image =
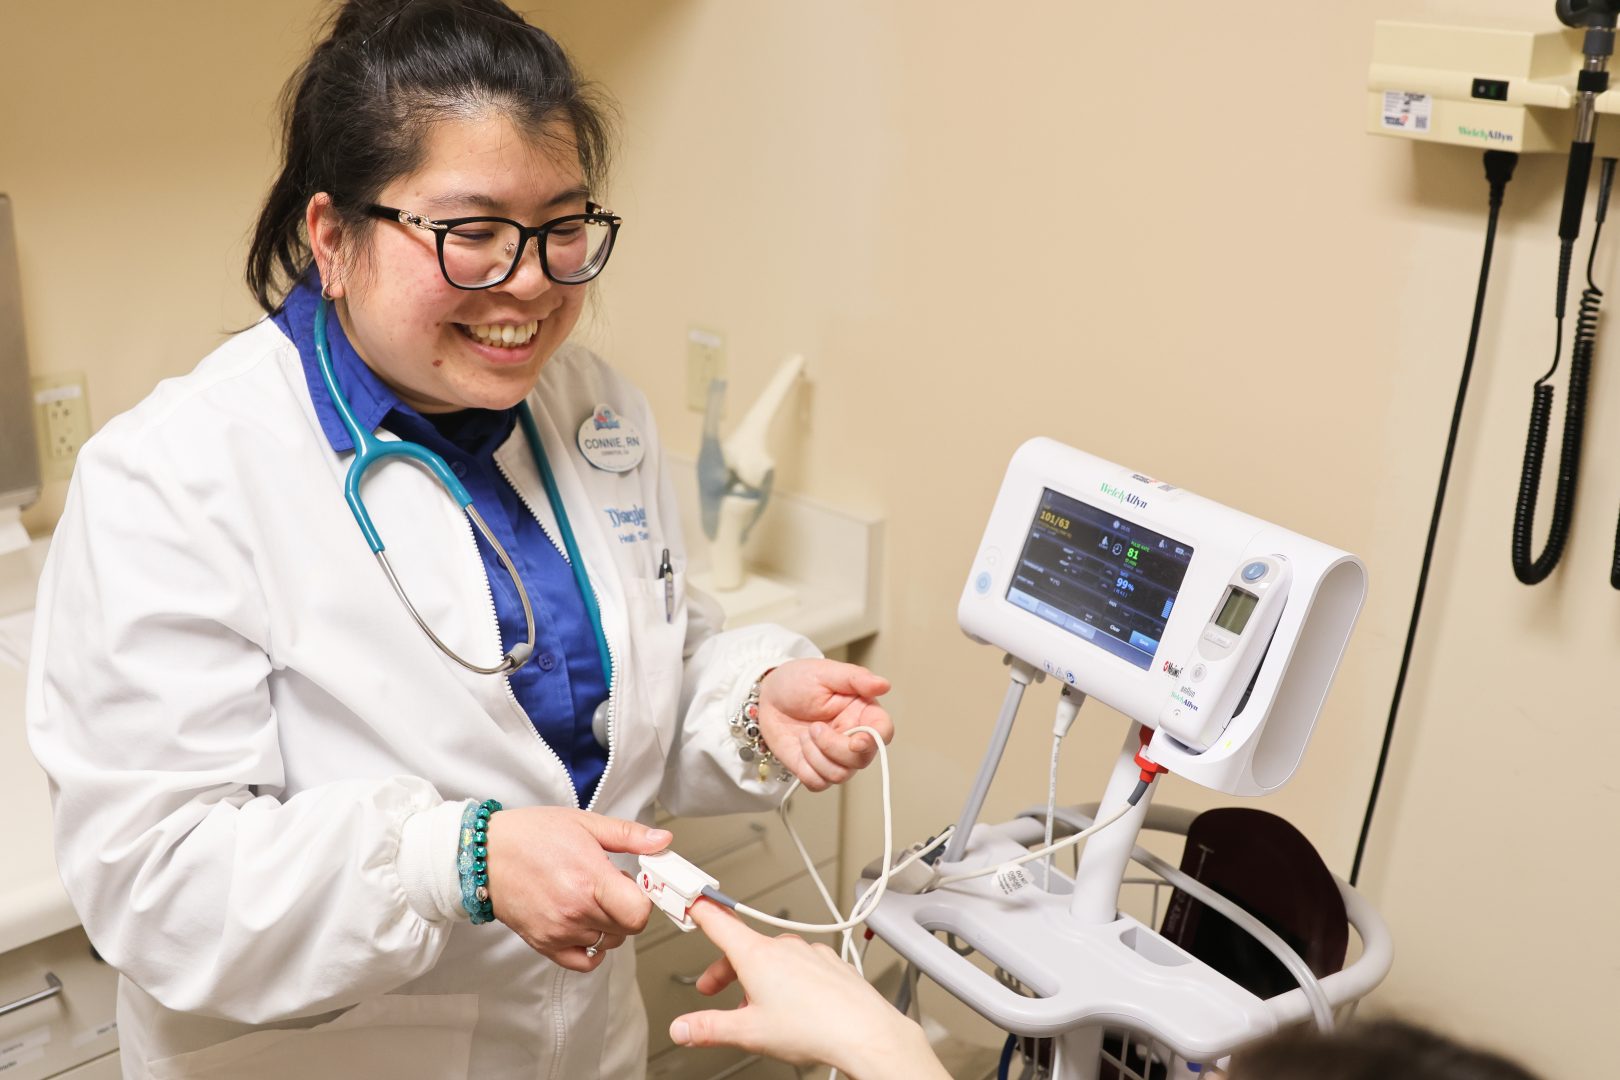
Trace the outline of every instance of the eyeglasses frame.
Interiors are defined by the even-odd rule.
[[[542,270],[548,280],[559,285],[580,285],[594,279],[606,266],[623,219],[595,203],[587,202],[587,212],[559,217],[535,226],[528,226],[509,218],[487,215],[435,220],[403,209],[374,204],[366,206],[367,215],[377,219],[394,221],[430,232],[436,237],[437,254],[442,276],[453,287],[466,291],[479,291],[503,284],[515,275],[531,237],[539,241],[536,245]],[[520,240],[507,273],[498,279],[482,285],[462,285],[451,278],[445,262],[444,245],[446,236],[456,227],[480,221],[497,222],[512,226],[519,231]],[[588,276],[572,280],[560,278],[551,272],[546,254],[546,237],[554,228],[573,222],[587,222],[607,225],[610,231],[602,253]]]

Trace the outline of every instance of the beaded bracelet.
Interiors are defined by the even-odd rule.
[[[493,905],[488,886],[487,857],[487,831],[489,819],[503,807],[498,801],[490,799],[478,804],[468,802],[463,815],[457,865],[460,879],[462,905],[474,925],[494,921]]]
[[[757,763],[757,776],[762,781],[769,779],[773,765],[777,767],[778,780],[791,780],[791,774],[780,764],[764,741],[759,719],[760,680],[756,680],[738,711],[730,720],[732,734],[738,745],[738,752],[742,762]]]

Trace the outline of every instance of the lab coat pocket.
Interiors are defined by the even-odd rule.
[[[280,1078],[329,1075],[338,1072],[349,1076],[388,1077],[392,1080],[465,1080],[468,1076],[472,1033],[478,1017],[478,995],[389,995],[363,1002],[331,1021],[312,1028],[258,1031],[208,1048],[150,1063],[148,1075],[154,1080],[241,1080],[248,1077]]]
[[[645,707],[654,724],[660,749],[666,758],[670,755],[681,696],[684,663],[683,654],[687,619],[685,607],[685,571],[674,571],[669,593],[662,578],[635,578],[625,581],[631,628],[631,665],[645,697]]]

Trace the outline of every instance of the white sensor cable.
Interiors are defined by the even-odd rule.
[[[1112,813],[1084,829],[1064,839],[1028,852],[1021,856],[973,871],[943,877],[935,883],[935,887],[942,887],[961,882],[999,874],[1007,870],[1079,843],[1113,824],[1135,808],[1134,803],[1128,802],[1123,804]]]
[[[756,921],[783,929],[804,933],[844,933],[863,923],[880,902],[891,878],[947,841],[953,831],[948,829],[919,850],[910,854],[897,865],[893,864],[893,833],[891,779],[886,745],[878,732],[869,726],[862,725],[849,730],[848,735],[864,732],[872,736],[877,748],[881,775],[884,825],[884,852],[882,866],[889,867],[858,900],[849,917],[829,924],[814,924],[779,918],[737,901],[712,887],[702,889],[702,895]],[[823,883],[818,886],[828,907],[837,915],[837,909]],[[795,840],[801,854],[814,875],[814,866],[802,844]],[[782,801],[784,805],[797,787],[796,781]]]
[[[1054,735],[1051,755],[1047,809],[1044,837],[1046,853],[1043,863],[1044,873],[1042,887],[1050,892],[1052,871],[1055,809],[1056,811],[1058,769],[1063,735]]]
[[[1056,810],[1058,769],[1062,742],[1074,724],[1079,710],[1086,700],[1084,693],[1066,686],[1061,690],[1053,725],[1054,737],[1049,778],[1048,804],[1044,842],[1049,849],[1054,839],[1054,815]],[[1043,888],[1050,891],[1052,870],[1052,855],[1050,850],[1044,860]]]

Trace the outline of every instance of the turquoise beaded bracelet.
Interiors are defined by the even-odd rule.
[[[469,802],[464,810],[457,864],[460,880],[462,906],[474,925],[494,921],[493,905],[488,886],[487,857],[487,831],[489,819],[503,807],[498,801],[490,799],[477,804]]]

